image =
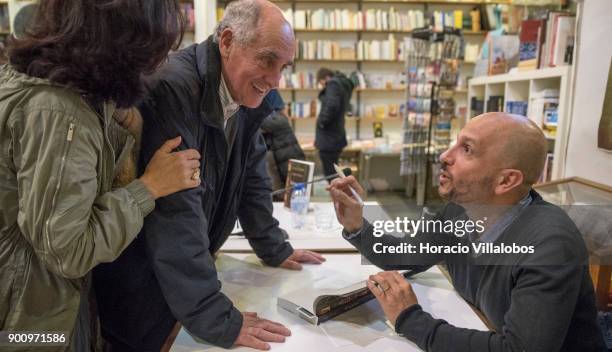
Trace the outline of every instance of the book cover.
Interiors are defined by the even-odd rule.
[[[518,36],[508,35],[499,36],[495,35],[490,37],[489,58],[489,66],[488,71],[489,75],[502,74],[507,72],[511,68],[517,65],[520,42]]]
[[[284,199],[284,203],[285,207],[290,208],[291,196],[292,191],[291,186],[297,183],[307,183],[312,181],[314,176],[314,170],[315,166],[314,162],[300,160],[294,159],[290,159],[288,163],[288,169],[286,183],[285,187],[288,188],[285,192]],[[308,184],[306,190],[308,198],[310,198],[312,184]]]
[[[549,66],[558,66],[568,64],[565,60],[566,52],[569,46],[573,47],[573,45],[575,34],[575,17],[567,16],[559,16],[556,20],[556,26],[552,44],[551,55]]]
[[[378,122],[373,122],[374,139],[375,138],[382,138],[383,136],[383,126],[382,122],[376,121]]]
[[[544,24],[544,20],[527,20],[522,22],[521,27],[521,31],[519,37],[520,42],[519,45],[519,69],[532,69],[538,67],[538,58],[542,37],[543,39],[542,31]]]

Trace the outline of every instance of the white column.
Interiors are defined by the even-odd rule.
[[[217,0],[194,0],[195,22],[195,42],[201,42],[205,40],[213,33],[215,27],[217,22],[216,18]]]

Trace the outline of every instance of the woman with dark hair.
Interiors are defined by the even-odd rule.
[[[193,149],[172,152],[182,144],[180,136],[170,140],[159,148],[138,179],[119,185],[115,181],[136,163],[132,149],[138,129],[138,115],[117,109],[131,107],[144,95],[143,76],[152,72],[165,60],[169,50],[179,42],[182,35],[182,22],[178,0],[41,0],[34,18],[22,36],[13,39],[9,46],[9,64],[0,67],[0,278],[0,331],[53,331],[65,334],[57,338],[66,344],[54,350],[88,351],[95,344],[90,335],[90,322],[97,320],[89,312],[96,308],[88,304],[90,270],[99,263],[113,261],[137,235],[145,217],[154,207],[156,198],[200,185],[200,155]]]

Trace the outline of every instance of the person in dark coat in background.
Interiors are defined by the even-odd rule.
[[[325,177],[335,173],[333,165],[338,163],[338,160],[343,148],[347,146],[345,126],[345,116],[349,108],[352,92],[355,86],[353,82],[343,74],[339,72],[334,72],[326,68],[320,68],[317,73],[317,80],[324,88],[319,94],[319,99],[321,103],[321,107],[316,124],[315,146],[318,150]]]
[[[267,146],[269,155],[267,158],[269,162],[268,168],[271,178],[277,182],[273,188],[277,189],[281,188],[285,185],[288,171],[288,163],[290,159],[305,160],[305,155],[293,131],[288,118],[283,111],[285,104],[277,90],[273,90],[268,94],[268,98],[271,102],[273,112],[265,118],[261,126],[261,130]]]
[[[193,179],[201,179],[200,187],[158,199],[155,210],[145,219],[143,229],[136,239],[115,262],[105,265],[94,271],[94,281],[103,336],[112,346],[112,351],[160,351],[167,340],[171,342],[181,324],[192,336],[220,347],[244,346],[265,350],[270,348],[269,342],[282,342],[291,334],[285,326],[260,318],[256,312],[240,312],[222,291],[215,264],[215,256],[232,231],[237,219],[255,253],[266,265],[297,270],[302,268],[301,263],[320,263],[325,260],[320,254],[304,250],[294,250],[285,239],[277,221],[272,215],[271,187],[265,164],[266,147],[260,132],[261,121],[271,113],[270,101],[265,98],[269,91],[277,87],[284,68],[292,64],[295,51],[295,41],[291,27],[277,6],[265,0],[238,0],[230,3],[214,34],[205,41],[188,47],[173,55],[148,82],[148,97],[139,107],[143,117],[143,128],[140,161],[142,166],[151,156],[153,151],[169,136],[181,135],[183,148],[195,148],[202,156],[200,167],[193,170]]]

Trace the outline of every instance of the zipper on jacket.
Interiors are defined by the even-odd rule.
[[[63,270],[61,261],[59,257],[55,252],[52,247],[50,239],[50,221],[55,209],[57,197],[59,193],[61,187],[62,179],[66,162],[66,158],[70,149],[71,143],[73,139],[74,131],[75,127],[75,123],[71,122],[69,125],[63,150],[61,159],[57,182],[52,200],[51,206],[51,210],[47,219],[45,223],[46,230],[45,231],[46,240],[49,251],[51,253],[58,265],[58,269],[64,276],[65,274]]]
[[[69,142],[71,142],[73,138],[74,128],[74,123],[70,123],[68,131],[67,138],[66,140]]]

